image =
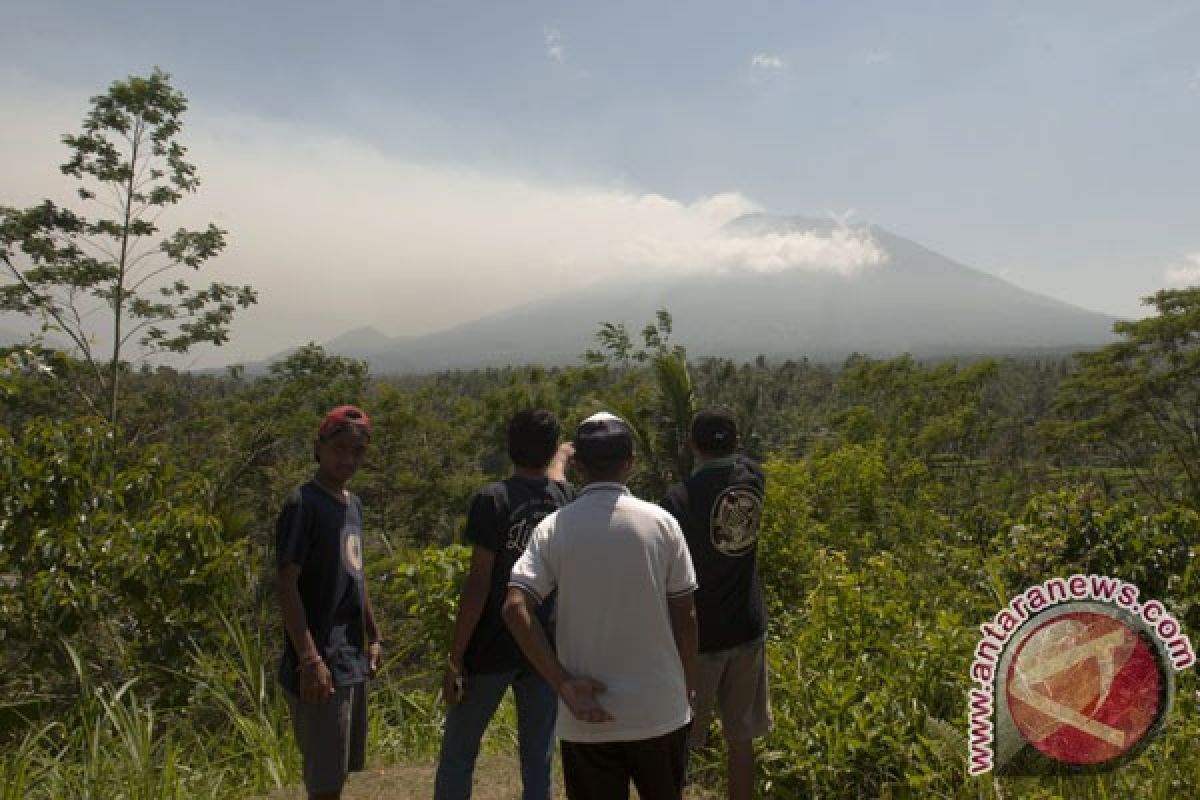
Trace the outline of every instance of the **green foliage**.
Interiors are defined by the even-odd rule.
[[[399,547],[454,543],[470,498],[485,478],[479,469],[480,456],[487,446],[481,405],[465,399],[438,409],[439,398],[429,389],[409,393],[384,385],[371,397],[369,410],[375,429],[367,467],[355,482],[355,491],[363,497],[369,521],[375,523],[389,550]]]
[[[424,668],[440,670],[457,612],[459,599],[470,563],[470,548],[459,545],[444,547],[426,547],[414,552],[411,557],[400,556],[383,561],[376,569],[380,577],[380,604],[401,610],[405,617],[398,622],[404,626],[397,639],[406,643],[407,650]]]
[[[1045,428],[1063,453],[1094,452],[1134,471],[1141,488],[1163,507],[1176,502],[1200,508],[1200,346],[1200,288],[1162,290],[1144,301],[1155,308],[1158,315],[1137,321],[1118,321],[1113,328],[1123,339],[1095,352],[1078,354],[1081,368],[1064,382],[1054,402],[1055,417]]]
[[[82,654],[68,644],[64,649],[77,683],[69,705],[53,723],[35,723],[16,749],[0,751],[0,798],[21,797],[30,800],[55,800],[62,798],[146,800],[245,796],[245,790],[259,791],[296,780],[299,762],[283,733],[288,723],[278,691],[253,672],[262,665],[262,654],[236,646],[237,641],[256,647],[262,645],[228,620],[225,629],[235,647],[204,654],[182,675],[196,703],[180,710],[158,705],[140,695],[138,679],[116,684],[94,682]],[[284,761],[284,769],[276,771],[273,756]],[[258,689],[260,696],[244,693],[244,689]],[[261,747],[246,747],[251,738]]]
[[[644,347],[635,350],[623,324],[604,323],[595,336],[603,349],[584,354],[587,361],[605,370],[615,369],[618,379],[615,385],[597,394],[597,400],[603,408],[619,415],[629,423],[635,437],[639,470],[629,483],[635,490],[652,497],[661,497],[672,483],[686,477],[691,471],[693,458],[687,440],[691,419],[699,407],[684,347],[669,344],[672,327],[672,316],[664,309],[659,309],[654,322],[646,325],[642,331]],[[637,364],[649,363],[649,375],[631,367],[631,361]]]
[[[954,679],[968,653],[967,621],[951,602],[926,603],[905,593],[913,589],[908,571],[889,555],[874,556],[861,571],[851,570],[836,553],[819,552],[813,564],[824,576],[792,619],[781,619],[778,643],[772,649],[772,673],[776,728],[764,745],[764,788],[779,796],[883,796],[887,791],[944,792],[963,779],[962,752],[949,755],[935,745],[930,720],[954,719],[964,693]]]
[[[0,208],[0,259],[12,280],[0,288],[0,309],[40,317],[44,328],[66,335],[89,368],[94,388],[83,396],[113,424],[117,422],[122,355],[135,342],[145,351],[183,353],[199,343],[221,344],[227,341],[233,313],[256,302],[254,289],[217,282],[195,290],[183,279],[162,277],[185,269],[196,270],[225,247],[224,232],[211,224],[199,231],[180,229],[156,241],[159,214],[199,187],[195,167],[185,160],[186,150],[177,139],[187,105],[185,97],[170,85],[168,76],[156,68],[149,77],[134,76],[113,83],[105,94],[93,97],[79,134],[62,137],[72,155],[60,170],[79,181],[78,197],[102,215],[92,219],[49,201],[28,209]],[[107,360],[96,351],[95,333],[86,321],[96,307],[107,309],[110,327],[105,333],[112,346]]]
[[[223,749],[228,760],[241,766],[239,777],[241,783],[259,791],[286,785],[301,771],[298,753],[287,743],[288,729],[286,703],[276,683],[274,665],[269,662],[269,654],[273,652],[259,630],[253,631],[218,611],[222,627],[211,646],[196,649],[185,677],[190,685],[189,706],[196,709],[195,722],[202,729],[223,731]]]
[[[886,491],[880,450],[853,445],[807,463],[773,461],[768,464],[768,492],[763,514],[759,560],[772,614],[770,649],[776,728],[764,743],[761,761],[763,790],[774,796],[931,796],[962,783],[966,767],[961,753],[944,745],[946,720],[957,722],[961,712],[973,624],[970,609],[986,597],[975,586],[968,552],[954,549],[942,555],[947,567],[967,561],[968,569],[912,569],[919,553],[910,542],[926,531],[896,530],[884,534],[877,526],[881,510],[900,503]],[[891,524],[906,528],[908,517],[892,512]],[[975,601],[963,604],[964,592]],[[852,551],[836,550],[838,542]]]
[[[164,368],[123,371],[122,437],[70,397],[87,364],[31,346],[7,352],[0,364],[0,599],[6,703],[0,706],[0,797],[233,797],[296,781],[299,764],[274,671],[282,637],[273,590],[273,522],[285,493],[313,472],[311,441],[320,414],[342,402],[362,404],[376,423],[369,459],[350,487],[366,500],[367,579],[388,646],[386,670],[373,684],[370,750],[375,763],[434,758],[443,718],[436,687],[470,554],[455,541],[472,491],[507,472],[503,429],[515,409],[550,407],[567,427],[602,406],[625,415],[638,432],[641,467],[633,488],[650,500],[686,469],[681,439],[694,407],[718,404],[736,409],[749,453],[766,456],[768,483],[758,561],[771,613],[769,656],[776,729],[760,742],[760,794],[776,797],[1177,797],[1200,782],[1195,675],[1180,675],[1177,709],[1165,736],[1137,761],[1105,779],[967,779],[963,740],[967,670],[979,623],[993,616],[1007,595],[1049,576],[1084,570],[1125,578],[1166,603],[1192,634],[1200,628],[1195,552],[1200,520],[1176,495],[1146,492],[1128,468],[1101,456],[1098,444],[1045,458],[1039,425],[1069,364],[1012,360],[966,364],[852,358],[843,366],[706,359],[694,364],[669,339],[672,320],[664,313],[635,337],[616,324],[602,329],[600,356],[583,368],[524,367],[373,379],[364,365],[309,344],[258,377],[189,375]],[[506,706],[485,748],[514,749],[511,706]],[[718,737],[695,774],[702,784],[717,784],[722,770]],[[1143,484],[1153,465],[1167,475],[1167,460],[1137,465]]]
[[[920,454],[943,453],[974,454],[986,438],[991,420],[984,410],[984,387],[997,373],[997,364],[990,360],[963,367],[953,363],[945,363],[924,369],[908,356],[888,361],[876,361],[860,357],[849,358],[838,382],[838,391],[849,408],[872,410],[878,428],[895,448],[911,448]]]
[[[1180,675],[1179,700],[1167,734],[1134,763],[1110,775],[1078,778],[971,779],[966,776],[963,740],[967,671],[981,622],[993,616],[1008,595],[1054,575],[1093,571],[1136,582],[1145,597],[1160,598],[1194,631],[1200,587],[1193,564],[1198,520],[1189,509],[1148,515],[1129,499],[1111,502],[1091,487],[1040,494],[999,527],[994,540],[978,541],[959,527],[964,522],[930,512],[927,491],[938,476],[915,469],[905,483],[889,475],[880,481],[881,450],[852,445],[802,461],[770,461],[758,562],[771,608],[770,666],[776,726],[760,749],[760,789],[769,796],[792,797],[1172,797],[1196,783],[1196,739],[1188,737],[1200,720],[1193,698],[1194,672]],[[859,516],[866,496],[874,514]]]
[[[1045,493],[1032,498],[1021,515],[998,537],[994,548],[1005,555],[994,560],[1008,590],[1017,591],[1051,577],[1078,574],[1097,574],[1120,578],[1139,587],[1143,596],[1167,602],[1189,630],[1200,630],[1200,576],[1195,565],[1195,550],[1200,541],[1200,514],[1190,509],[1174,508],[1164,512],[1149,512],[1130,499],[1111,503],[1091,485]]]
[[[86,634],[97,656],[118,664],[171,665],[197,641],[203,641],[211,624],[207,611],[214,602],[236,609],[243,568],[236,543],[227,541],[219,521],[207,509],[208,496],[202,481],[176,473],[167,450],[159,447],[124,454],[111,429],[100,419],[70,421],[33,420],[14,435],[0,431],[0,576],[0,630],[8,648],[18,648],[37,664],[53,662],[56,635]]]

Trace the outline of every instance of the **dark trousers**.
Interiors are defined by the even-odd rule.
[[[628,800],[631,779],[642,800],[680,800],[685,780],[687,757],[687,735],[689,724],[653,739],[596,743],[561,741],[561,754],[566,793],[569,800]]]

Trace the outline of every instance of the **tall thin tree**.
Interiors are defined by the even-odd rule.
[[[200,186],[195,167],[185,160],[186,150],[178,139],[187,102],[183,94],[171,86],[168,75],[156,68],[149,77],[133,76],[113,83],[106,93],[93,97],[79,134],[61,138],[72,154],[60,171],[78,180],[77,197],[97,214],[93,218],[47,200],[29,209],[0,208],[0,259],[12,280],[0,287],[0,309],[40,317],[45,330],[65,334],[88,370],[89,380],[75,387],[89,405],[115,425],[119,418],[121,372],[130,351],[136,346],[138,359],[162,352],[183,353],[198,343],[222,344],[227,341],[233,313],[258,301],[253,288],[216,282],[194,289],[174,272],[197,270],[225,247],[225,232],[211,223],[201,230],[178,229],[160,237],[159,216]],[[97,311],[106,312],[108,324],[92,322]],[[95,327],[109,331],[101,340]]]

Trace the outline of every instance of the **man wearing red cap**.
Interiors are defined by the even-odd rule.
[[[361,500],[344,487],[364,462],[371,435],[371,421],[360,408],[342,405],[330,411],[320,424],[313,448],[318,467],[314,478],[293,492],[282,509],[276,526],[277,592],[286,632],[279,676],[290,706],[294,733],[303,758],[305,784],[310,800],[338,800],[348,772],[364,767],[366,734],[366,680],[377,672],[382,658],[382,643],[369,600],[363,567]]]

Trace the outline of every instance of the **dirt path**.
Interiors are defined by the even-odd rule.
[[[351,776],[343,793],[343,800],[403,800],[420,798],[427,800],[433,796],[434,765],[421,764],[368,770]],[[506,759],[494,756],[481,756],[476,769],[473,797],[479,800],[509,800],[520,796],[520,783],[515,763],[507,763]],[[305,793],[299,787],[280,790],[268,796],[268,800],[305,800]]]
[[[433,794],[434,765],[422,764],[369,770],[351,776],[343,793],[343,800],[429,800]],[[476,769],[473,795],[473,800],[519,800],[520,794],[519,770],[516,761],[499,756],[481,756]],[[297,786],[273,792],[266,800],[305,800],[305,792]],[[689,800],[713,800],[715,795],[689,790],[684,796]],[[556,776],[556,798],[563,798],[560,779]]]

